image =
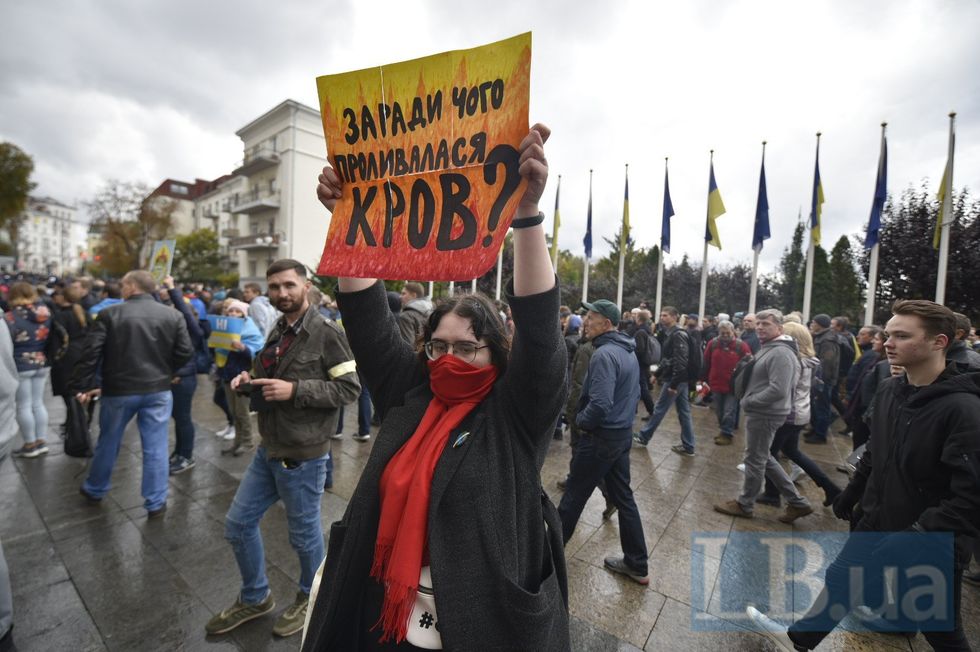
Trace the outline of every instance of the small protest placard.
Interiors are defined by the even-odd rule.
[[[519,175],[519,144],[527,134],[531,51],[530,32],[497,43],[364,70],[316,78],[329,161],[345,186],[334,211],[318,271],[321,275],[434,280],[472,279],[485,273],[494,263],[526,185]]]
[[[208,340],[208,347],[213,348],[232,349],[232,343],[241,341],[241,335],[245,321],[243,318],[215,315],[208,315],[208,319],[211,327],[211,333]]]
[[[158,285],[162,284],[164,278],[171,275],[171,273],[176,247],[176,240],[159,240],[154,242],[150,258],[149,271]]]

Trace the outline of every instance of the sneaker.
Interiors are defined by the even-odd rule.
[[[789,504],[786,508],[785,512],[777,518],[780,522],[789,524],[802,517],[813,513],[813,509],[811,505],[799,506]]]
[[[228,448],[221,451],[221,455],[231,455],[235,457],[238,457],[246,453],[250,452],[256,448],[252,445],[236,444]]]
[[[86,500],[88,504],[93,505],[98,505],[103,499],[94,495],[85,490],[83,486],[79,486],[79,492]]]
[[[649,584],[649,579],[646,573],[642,574],[630,568],[622,557],[605,557],[604,562],[604,567],[613,572],[624,575],[644,586]]]
[[[789,474],[789,478],[791,482],[795,483],[801,478],[805,475],[805,471],[800,467],[794,463],[791,464],[791,469]]]
[[[740,464],[736,465],[736,469],[743,473],[745,472],[745,468],[746,468],[744,463],[738,463]]]
[[[41,455],[49,452],[46,444],[42,439],[29,444],[25,444],[19,449],[16,450],[11,454],[15,457],[28,458],[35,458]]]
[[[746,614],[755,626],[756,631],[762,634],[780,650],[787,652],[795,652],[799,649],[790,638],[788,634],[788,629],[751,606],[746,609]]]
[[[365,442],[369,441],[371,436],[369,433],[362,434],[352,435],[352,439],[361,442]]]
[[[695,455],[694,450],[689,450],[679,443],[678,445],[672,446],[671,449],[674,452],[680,455],[687,457],[694,457]]]
[[[186,471],[194,467],[196,463],[193,459],[189,459],[176,454],[175,459],[171,460],[169,468],[169,475],[176,475]]]
[[[273,627],[273,634],[282,637],[287,637],[299,632],[303,629],[309,604],[309,596],[301,591],[298,592],[294,603],[287,608],[278,619]]]
[[[147,515],[148,520],[160,518],[166,514],[167,508],[167,504],[165,503],[160,507],[153,510],[148,510]]]
[[[334,440],[338,440],[342,439],[344,435],[343,434],[342,432],[337,432],[330,436],[330,438]]]
[[[232,424],[228,424],[223,428],[219,430],[214,433],[216,437],[220,438],[224,438],[227,433],[234,431],[234,427]]]
[[[647,447],[648,441],[643,439],[639,433],[633,433],[633,442],[640,446]]]
[[[233,605],[217,614],[209,620],[205,628],[208,635],[222,634],[230,631],[242,624],[271,612],[275,607],[275,602],[270,591],[263,601],[254,605],[243,604],[239,597]]]
[[[753,518],[753,513],[750,511],[746,511],[737,500],[731,500],[724,503],[720,503],[713,506],[713,509],[717,512],[727,515],[744,518]]]
[[[722,446],[731,445],[733,442],[733,436],[720,434],[714,438],[714,444]]]
[[[559,490],[564,491],[566,490],[567,484],[567,479],[564,479],[556,481],[556,485]]]
[[[230,426],[228,429],[221,437],[223,440],[228,441],[234,440],[236,436],[236,430],[234,426]]]
[[[827,443],[827,438],[814,434],[803,437],[806,443],[813,444],[823,445]]]

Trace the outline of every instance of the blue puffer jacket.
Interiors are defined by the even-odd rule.
[[[13,350],[16,367],[18,372],[32,371],[48,366],[45,349],[50,331],[52,318],[49,309],[39,302],[32,305],[16,305],[4,315],[13,343]]]
[[[639,366],[636,362],[635,352],[635,341],[627,334],[616,331],[610,331],[595,338],[593,342],[596,349],[592,356],[582,389],[576,423],[584,431],[631,429],[639,396]]]

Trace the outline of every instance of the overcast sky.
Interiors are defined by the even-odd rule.
[[[770,270],[789,241],[799,211],[809,213],[816,131],[822,131],[821,167],[825,196],[823,238],[828,250],[841,234],[861,232],[871,206],[882,121],[888,121],[890,194],[926,180],[935,188],[946,160],[949,111],[958,111],[955,186],[980,189],[980,3],[971,0],[923,2],[901,0],[798,3],[777,1],[597,2],[318,2],[283,0],[273,3],[93,0],[13,0],[0,5],[0,140],[12,141],[34,156],[37,193],[78,204],[111,177],[156,185],[165,178],[213,178],[232,170],[243,156],[235,131],[288,97],[317,107],[315,77],[483,44],[529,30],[533,32],[530,122],[543,121],[554,129],[547,150],[552,176],[542,204],[550,223],[556,177],[562,175],[560,247],[581,254],[590,169],[594,169],[595,256],[604,254],[621,218],[624,163],[630,163],[632,233],[640,247],[659,243],[665,155],[670,157],[671,192],[675,211],[670,261],[686,253],[699,262],[702,253],[709,150],[715,149],[715,173],[728,213],[719,220],[723,251],[711,250],[711,265],[749,260],[762,140],[767,140],[767,175],[772,233],[762,255],[762,271]]]

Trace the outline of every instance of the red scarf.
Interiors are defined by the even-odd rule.
[[[434,394],[416,431],[387,464],[380,481],[381,512],[373,564],[369,575],[381,582],[385,588],[380,623],[383,629],[382,642],[392,639],[399,643],[406,638],[407,624],[415,599],[427,536],[427,522],[431,484],[437,462],[445,446],[450,433],[490,391],[497,377],[497,370],[493,365],[477,368],[449,354],[428,362],[430,373],[430,387]]]

